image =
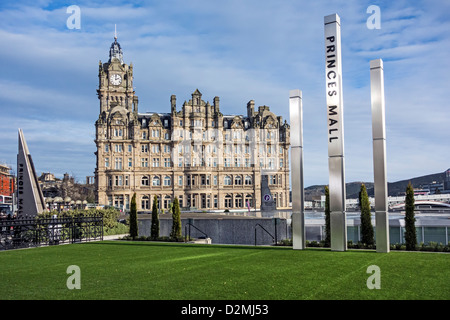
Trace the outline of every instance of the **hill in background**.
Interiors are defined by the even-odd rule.
[[[412,182],[413,187],[418,188],[422,185],[429,184],[435,182],[439,183],[443,183],[445,178],[445,172],[412,178],[390,183],[388,181],[388,196],[399,196],[403,195],[409,182]],[[346,194],[348,199],[358,198],[359,191],[362,183],[366,184],[367,191],[369,196],[374,196],[374,182],[351,182],[346,184]],[[324,193],[324,189],[325,185],[313,185],[305,188],[305,199],[308,200],[319,199]]]

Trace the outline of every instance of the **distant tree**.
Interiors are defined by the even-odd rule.
[[[406,189],[405,204],[405,242],[407,250],[415,250],[417,243],[417,238],[415,224],[416,219],[415,218],[414,206],[415,202],[414,197],[414,189],[410,181]]]
[[[182,235],[181,228],[182,230],[181,221],[181,215],[180,211],[179,202],[176,196],[173,202],[172,213],[172,231],[170,235],[171,239],[177,239],[182,237]]]
[[[365,184],[362,184],[360,194],[360,203],[361,213],[360,217],[361,221],[361,240],[363,244],[370,245],[374,245],[374,233],[371,218],[370,203]]]
[[[136,193],[134,193],[132,199],[131,198],[130,211],[130,237],[134,238],[132,239],[134,240],[138,235],[138,231],[137,214],[136,197]]]
[[[159,237],[160,226],[159,222],[158,209],[158,200],[156,195],[155,195],[153,200],[152,211],[151,234],[151,238],[156,241]]]
[[[325,186],[325,246],[328,246],[328,248],[331,244],[330,219],[330,206],[329,187],[327,186]]]

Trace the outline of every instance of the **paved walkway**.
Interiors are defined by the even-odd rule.
[[[103,236],[103,240],[117,240],[125,236],[127,236],[130,234],[121,234],[117,235],[113,235]]]

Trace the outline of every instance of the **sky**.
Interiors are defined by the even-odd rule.
[[[0,161],[16,169],[18,128],[23,130],[37,173],[52,172],[57,178],[68,172],[79,181],[95,174],[95,123],[99,114],[99,103],[96,93],[98,86],[98,63],[108,61],[110,46],[114,39],[114,25],[127,64],[133,63],[135,92],[139,99],[139,112],[170,112],[170,95],[176,94],[178,110],[197,88],[202,92],[204,101],[211,101],[219,95],[221,112],[225,114],[246,114],[247,101],[255,100],[255,107],[265,105],[289,122],[289,90],[302,89],[303,101],[304,185],[328,184],[328,159],[325,75],[324,16],[337,13],[341,20],[345,155],[345,178],[347,182],[373,181],[373,163],[370,92],[370,60],[383,58],[385,83],[387,180],[391,182],[444,171],[450,167],[450,118],[448,108],[450,89],[450,32],[450,1],[381,1],[219,0],[109,1],[19,1],[0,2],[0,57],[2,64],[0,75]],[[66,9],[73,4],[79,7],[79,28],[70,28],[75,13]],[[379,6],[379,15],[369,10],[370,5]],[[379,28],[370,28],[372,22],[379,22]]]

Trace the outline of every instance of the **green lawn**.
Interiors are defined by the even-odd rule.
[[[309,249],[297,252],[290,248],[266,247],[175,244],[166,243],[105,241],[0,252],[0,299],[176,299],[202,300],[235,299],[273,300],[282,299],[450,299],[450,254],[421,252],[393,252],[386,254],[364,251],[333,252],[323,249]],[[81,273],[81,289],[68,290],[66,283],[69,276],[66,272],[68,265],[79,265]],[[365,273],[369,265],[377,265],[380,269],[381,289],[367,289],[366,281],[371,274]]]

